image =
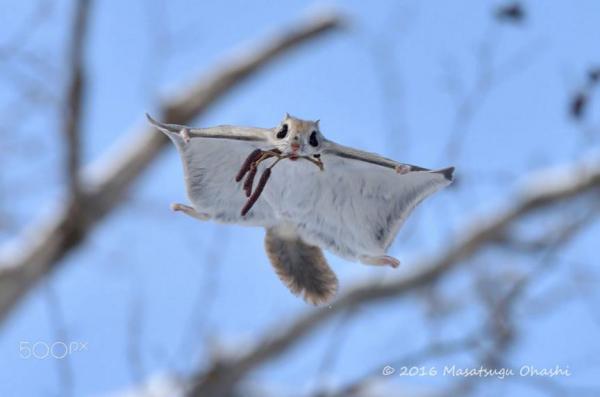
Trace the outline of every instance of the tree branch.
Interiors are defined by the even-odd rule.
[[[120,144],[115,152],[109,153],[80,176],[82,185],[81,196],[86,203],[75,222],[71,219],[72,203],[65,204],[48,219],[38,220],[15,241],[0,249],[0,321],[5,320],[10,311],[40,279],[58,267],[65,256],[83,242],[94,226],[121,203],[125,193],[152,161],[166,146],[167,138],[147,126]],[[299,23],[287,31],[275,36],[258,47],[226,59],[214,72],[192,84],[188,91],[164,103],[161,108],[165,121],[173,123],[186,124],[203,112],[237,85],[279,56],[302,43],[340,27],[342,21],[335,15],[322,15]]]
[[[83,57],[90,16],[90,6],[91,0],[80,0],[75,3],[73,31],[71,37],[70,53],[68,53],[70,78],[67,84],[64,112],[64,123],[63,127],[66,140],[66,175],[69,188],[70,199],[79,204],[80,194],[79,172],[81,161],[81,125],[84,90],[85,87]]]

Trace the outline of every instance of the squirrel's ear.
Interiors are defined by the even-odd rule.
[[[289,119],[290,117],[289,113],[287,111],[284,116],[284,119]]]
[[[320,121],[318,118],[315,122],[315,126],[316,124],[317,128],[321,128],[320,127],[319,123],[320,125]]]

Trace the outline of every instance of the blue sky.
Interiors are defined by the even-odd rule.
[[[269,66],[210,109],[196,125],[237,124],[271,127],[287,112],[308,119],[321,119],[323,134],[334,140],[411,163],[434,168],[454,164],[458,170],[460,189],[443,192],[422,205],[400,234],[391,251],[404,262],[400,270],[370,268],[327,256],[341,281],[341,290],[366,277],[394,277],[410,268],[415,259],[438,248],[475,213],[483,213],[506,201],[514,183],[529,171],[575,159],[582,153],[581,127],[572,122],[566,113],[569,96],[583,83],[587,68],[600,63],[598,48],[600,4],[594,1],[568,2],[526,1],[527,19],[523,25],[498,25],[490,16],[498,2],[386,1],[365,2],[243,1],[210,2],[96,1],[86,60],[89,82],[84,123],[84,150],[86,162],[95,160],[128,131],[144,124],[143,113],[155,111],[158,99],[178,92],[232,49],[264,38],[320,7],[335,8],[349,17],[349,27],[303,47]],[[75,378],[75,395],[101,395],[128,387],[140,379],[174,370],[185,373],[199,364],[198,357],[206,357],[208,341],[224,351],[243,348],[273,326],[311,308],[288,293],[273,273],[262,249],[263,230],[196,222],[168,211],[169,202],[185,202],[181,167],[173,149],[156,161],[129,195],[129,200],[100,225],[81,248],[71,254],[47,283],[60,303],[69,341],[85,341],[90,349],[68,357]],[[16,228],[49,211],[62,199],[61,148],[56,112],[42,104],[34,110],[26,109],[19,124],[20,135],[12,138],[6,125],[1,132],[9,152],[4,159],[12,171],[1,174],[2,203],[10,202]],[[426,308],[421,295],[411,295],[399,301],[367,308],[343,329],[343,345],[334,367],[325,376],[326,382],[343,383],[390,359],[401,356],[425,343],[433,325],[422,316]],[[566,383],[599,386],[592,375],[597,371],[598,325],[582,303],[567,301],[545,316],[533,317],[522,307],[517,316],[523,337],[509,355],[514,366],[532,363],[540,366],[569,365],[575,374]],[[19,358],[19,342],[57,341],[47,288],[40,288],[30,295],[0,330],[0,395],[60,395],[58,361]],[[317,373],[326,348],[339,334],[338,317],[280,359],[252,375],[252,381],[304,392],[323,380]],[[18,61],[3,61],[0,72],[22,71],[59,94],[69,2],[53,2],[51,16],[35,30],[27,47],[42,56],[56,73],[26,70]],[[467,123],[459,126],[466,136],[460,156],[449,160],[446,150],[461,98],[473,90],[480,71],[477,55],[482,44],[489,43],[494,80],[489,90],[473,102],[476,110]],[[37,2],[0,2],[2,37],[11,37]],[[572,261],[596,261],[593,237],[599,233],[597,224],[563,254]],[[476,309],[440,326],[440,332],[459,333],[479,319]],[[138,344],[143,368],[132,371],[129,357],[131,323],[139,324]],[[6,112],[18,96],[8,73],[1,80],[0,100]],[[557,288],[571,278],[574,269],[560,268],[537,288]],[[449,280],[443,290],[464,292],[465,299],[477,299],[459,275]],[[532,395],[530,387],[493,381],[494,391],[511,390],[512,395]],[[488,252],[476,261],[504,264],[501,254]],[[410,387],[425,388],[444,379],[408,380]],[[591,110],[586,125],[598,125],[598,95]],[[169,37],[173,45],[161,51],[161,37]],[[9,193],[14,187],[23,192],[15,203]],[[189,324],[199,324],[198,334],[189,334]],[[500,174],[505,178],[501,184],[488,176]],[[535,261],[534,257],[522,259],[525,266]],[[4,241],[14,236],[3,231]]]

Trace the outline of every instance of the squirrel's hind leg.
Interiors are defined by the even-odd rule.
[[[211,219],[211,215],[204,213],[200,213],[190,206],[178,203],[175,203],[171,204],[171,210],[172,210],[176,212],[182,212],[187,215],[202,221],[207,221]]]
[[[400,265],[400,261],[393,257],[387,255],[377,256],[368,256],[364,255],[359,258],[362,264],[381,266],[392,266],[390,267],[395,268]]]

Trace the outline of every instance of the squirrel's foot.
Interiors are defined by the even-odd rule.
[[[386,255],[380,256],[361,256],[360,261],[365,264],[371,265],[382,266],[389,266],[393,268],[397,268],[400,264],[399,260],[393,257]]]
[[[180,131],[180,134],[185,144],[189,143],[190,139],[189,130],[187,127],[183,127]]]
[[[205,221],[212,219],[210,218],[212,217],[208,214],[204,213],[200,213],[190,206],[178,203],[175,203],[171,204],[171,210],[175,212],[182,212],[187,215],[200,220]]]
[[[404,165],[399,165],[395,167],[396,174],[397,173],[401,175],[407,174],[411,170],[411,166],[403,164]]]

